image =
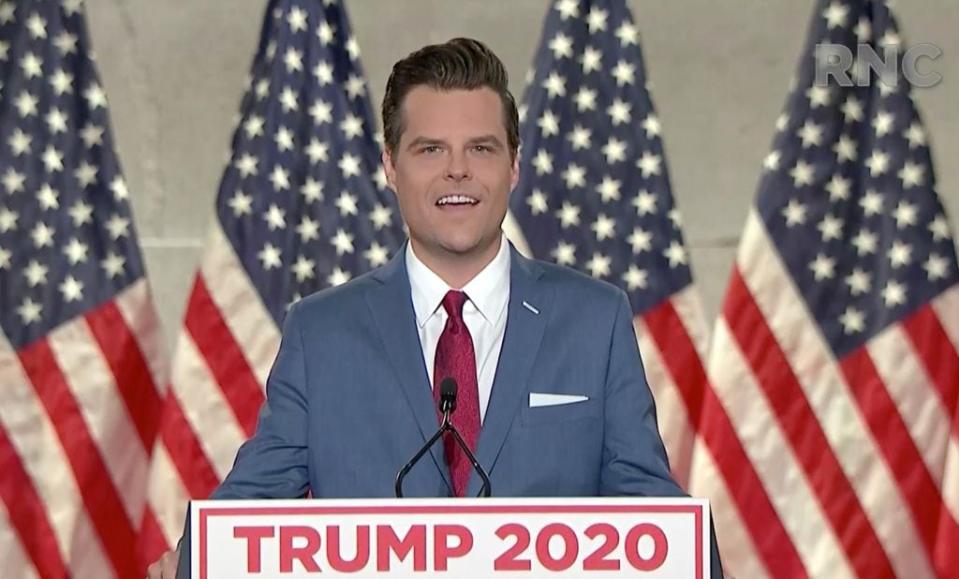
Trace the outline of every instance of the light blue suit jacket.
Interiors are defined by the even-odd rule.
[[[654,403],[643,370],[626,295],[620,290],[567,268],[524,258],[511,246],[510,295],[504,341],[475,455],[490,475],[493,496],[685,496],[683,490],[673,481],[657,426]],[[311,492],[314,497],[393,497],[396,473],[438,428],[438,420],[418,336],[404,254],[401,250],[387,265],[336,288],[325,290],[299,301],[289,311],[284,326],[282,344],[267,383],[267,396],[255,435],[240,448],[232,470],[212,498],[295,498]],[[440,443],[411,470],[403,485],[406,497],[450,497],[451,481]],[[530,392],[586,396],[588,400],[564,405],[529,407]],[[179,577],[189,562],[189,541],[184,537]],[[469,483],[469,495],[477,495],[481,483],[475,473]],[[714,545],[713,566],[719,564]]]

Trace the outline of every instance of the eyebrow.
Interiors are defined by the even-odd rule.
[[[497,136],[491,134],[489,135],[485,135],[471,139],[467,142],[472,145],[479,144],[490,144],[495,145],[502,148],[503,144]]]

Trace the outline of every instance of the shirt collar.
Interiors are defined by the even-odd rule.
[[[494,323],[504,309],[508,300],[510,256],[508,239],[503,234],[498,252],[492,261],[461,289],[488,323]],[[408,243],[405,257],[406,265],[411,287],[411,293],[417,324],[422,328],[431,316],[440,308],[444,297],[452,288],[418,258],[412,248],[412,244]]]

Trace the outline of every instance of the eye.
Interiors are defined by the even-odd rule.
[[[438,145],[424,145],[420,150],[420,152],[429,154],[436,153],[441,151],[441,147]]]
[[[492,147],[488,145],[475,145],[473,148],[474,151],[482,153],[487,153],[492,151]]]

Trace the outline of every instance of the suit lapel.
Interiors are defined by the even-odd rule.
[[[399,383],[417,423],[424,442],[435,432],[439,425],[414,317],[409,280],[405,264],[405,244],[387,265],[375,271],[372,276],[382,284],[367,293],[366,298],[375,323],[380,331],[387,357],[393,367]],[[441,443],[433,444],[430,453],[448,488],[452,488]],[[408,450],[411,457],[417,449],[412,448]]]
[[[528,395],[530,373],[542,340],[553,298],[553,291],[544,284],[537,281],[542,274],[542,268],[533,261],[526,259],[511,246],[510,294],[505,335],[495,375],[491,396],[478,442],[477,459],[487,471],[492,471],[520,405]],[[469,495],[473,497],[480,489],[480,478],[474,473],[470,480]]]

